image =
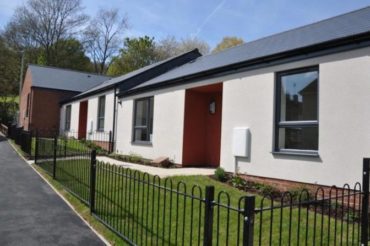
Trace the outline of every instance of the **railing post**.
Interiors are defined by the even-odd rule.
[[[95,209],[95,193],[96,175],[96,151],[94,148],[91,153],[90,173],[90,212],[91,214],[94,213]]]
[[[67,145],[68,141],[67,136],[64,136],[64,156],[66,159],[67,155]]]
[[[369,219],[368,215],[369,209],[369,176],[370,162],[370,158],[364,158],[363,161],[363,176],[362,185],[363,193],[362,206],[361,227],[361,245],[363,246],[367,246],[368,244],[368,236],[369,236],[368,232],[369,226],[368,228]]]
[[[35,135],[35,145],[34,160],[35,164],[37,163],[38,153],[38,131],[36,128]],[[32,147],[31,145],[31,150],[32,148]],[[30,144],[32,145],[32,143]]]
[[[112,135],[112,131],[109,131],[109,147],[107,148],[109,148],[108,152],[111,153],[113,152],[113,144]]]
[[[206,246],[210,246],[212,245],[212,241],[213,235],[212,236],[213,230],[213,211],[214,191],[214,186],[206,186],[205,195],[205,201],[204,230],[204,238],[203,245]]]
[[[254,224],[254,220],[255,200],[255,196],[246,196],[244,200],[244,209],[243,214],[244,218],[243,225],[243,246],[252,246],[253,244]]]
[[[53,179],[57,178],[56,177],[56,167],[57,151],[57,144],[58,138],[56,134],[54,138],[54,142],[53,147],[54,145],[53,151],[54,149],[53,158]]]

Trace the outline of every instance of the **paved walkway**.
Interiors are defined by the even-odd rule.
[[[162,177],[177,176],[182,175],[180,176],[201,175],[210,175],[214,174],[215,169],[213,168],[163,168],[148,166],[137,164],[129,163],[121,161],[107,157],[100,156],[96,158],[99,161],[122,166],[128,168],[141,171],[142,172],[146,172],[152,175],[157,175],[162,178]]]
[[[72,210],[34,171],[24,160],[20,158],[6,140],[5,138],[0,135],[0,245],[25,245],[29,246],[36,245],[87,245],[91,246],[104,244],[99,238]]]

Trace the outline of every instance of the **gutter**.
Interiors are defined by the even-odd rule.
[[[115,148],[115,138],[116,140],[115,136],[116,128],[115,130],[116,126],[116,106],[117,90],[117,86],[115,86],[114,91],[114,103],[113,114],[113,118],[112,135],[112,145],[113,143],[112,149],[112,153]]]
[[[202,80],[209,79],[232,74],[259,69],[267,67],[316,57],[326,55],[362,48],[370,46],[370,31],[362,34],[330,41],[319,44],[293,50],[242,62],[232,64],[184,76],[139,88],[118,93],[118,97],[131,96],[143,93],[175,86],[188,84],[198,82]]]

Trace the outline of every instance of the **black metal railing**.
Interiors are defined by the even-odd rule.
[[[112,152],[114,147],[112,132],[104,132],[98,131],[81,134],[82,133],[69,131],[61,132],[55,129],[38,129],[31,131],[24,130],[23,128],[12,125],[7,130],[8,137],[14,141],[26,155],[29,158],[49,159],[53,156],[54,146],[54,139],[57,138],[57,145],[56,147],[58,156],[63,156],[80,155],[82,150],[87,150],[96,149],[99,154],[108,154]],[[38,146],[40,150],[38,153],[38,157],[35,157],[36,153],[36,142],[38,142]],[[84,139],[80,136],[86,137]]]
[[[82,144],[73,138],[55,137],[52,141],[37,137],[36,152],[36,164],[43,168],[73,194],[90,207],[91,214],[131,245],[182,245],[186,244],[197,245],[347,245],[367,245],[369,234],[368,216],[369,194],[369,173],[370,159],[364,159],[363,183],[356,183],[352,189],[347,184],[342,187],[320,187],[314,190],[303,189],[298,192],[287,192],[277,197],[272,195],[235,197],[224,191],[216,191],[213,186],[202,187],[174,181],[170,178],[161,179],[160,177],[97,161],[95,146],[83,148],[76,144]]]
[[[25,131],[22,127],[17,127],[13,125],[8,128],[8,137],[13,140],[18,145],[19,145],[21,150],[25,153],[27,157],[32,158],[33,154],[32,150],[33,138],[33,132],[29,131]]]

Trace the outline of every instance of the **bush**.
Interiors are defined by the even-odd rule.
[[[240,189],[244,189],[247,183],[244,179],[237,175],[236,175],[234,176],[233,176],[231,180],[231,185],[232,183],[233,187]]]
[[[223,182],[225,182],[227,180],[226,173],[224,169],[220,167],[218,167],[215,171],[214,175],[215,175],[216,180]]]
[[[310,192],[308,188],[304,186],[299,186],[301,187],[297,187],[288,191],[291,194],[293,201],[299,201],[300,197],[301,199],[301,201],[305,201],[309,200],[311,196]]]
[[[133,153],[130,153],[128,157],[128,160],[133,163],[140,163],[144,162],[141,160],[143,159],[141,155]]]
[[[274,197],[280,195],[280,191],[274,187],[270,185],[266,185],[264,184],[262,185],[261,185],[259,189],[261,193],[261,194],[265,196],[270,195]]]

